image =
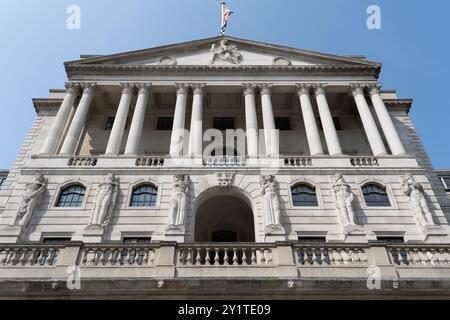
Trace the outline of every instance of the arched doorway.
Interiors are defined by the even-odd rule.
[[[251,208],[247,202],[235,196],[227,194],[222,195],[220,194],[213,196],[201,203],[197,210],[195,221],[195,242],[255,242],[255,234],[253,213]]]

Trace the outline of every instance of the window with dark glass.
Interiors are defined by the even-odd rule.
[[[43,239],[43,243],[46,244],[64,244],[71,241],[71,238],[69,237],[46,237]]]
[[[326,243],[326,237],[310,237],[304,236],[306,237],[301,236],[297,238],[300,243]]]
[[[318,206],[317,198],[315,188],[310,187],[309,185],[297,185],[291,189],[293,204],[295,206],[303,207],[307,207]]]
[[[85,192],[85,188],[81,185],[70,185],[62,190],[58,199],[57,206],[58,207],[81,207],[84,198]]]
[[[130,204],[131,207],[153,207],[156,205],[157,189],[152,185],[141,185],[133,190],[132,196]]]
[[[332,118],[334,125],[335,129],[338,131],[342,130],[342,127],[340,121],[338,117],[332,117]],[[323,127],[320,118],[317,118],[316,121],[320,131],[323,131]]]
[[[215,117],[213,122],[213,126],[215,129],[223,131],[229,129],[235,129],[234,122],[234,118],[226,117],[228,118],[220,117]]]
[[[172,130],[173,124],[173,117],[159,117],[157,123],[157,130]]]
[[[368,184],[370,185],[365,185],[362,189],[365,201],[367,206],[372,207],[388,207],[390,206],[390,202],[385,188],[375,184]]]
[[[115,117],[108,117],[105,124],[104,129],[105,130],[112,130],[113,125],[114,123]]]
[[[404,238],[401,236],[379,236],[378,235],[377,240],[380,241],[388,243],[404,243]]]
[[[289,117],[275,117],[275,126],[277,130],[284,131],[291,130],[290,120]]]
[[[151,243],[151,237],[124,237],[123,239],[123,243],[130,244],[138,244]]]

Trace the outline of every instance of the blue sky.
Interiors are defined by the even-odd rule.
[[[312,1],[296,0],[228,0],[228,6],[235,12],[230,21],[227,34],[232,36],[336,54],[364,54],[371,60],[383,62],[383,69],[380,81],[385,89],[396,88],[400,97],[415,99],[411,116],[421,139],[436,168],[450,168],[448,136],[450,110],[448,101],[450,65],[446,62],[450,54],[450,1],[434,0],[425,1],[411,0],[316,0]],[[1,32],[0,69],[0,114],[1,118],[0,135],[0,168],[9,168],[12,163],[35,116],[31,101],[35,97],[46,97],[50,88],[62,88],[66,78],[62,62],[77,59],[80,54],[106,54],[140,49],[214,36],[219,33],[220,15],[219,0],[69,0],[0,0],[0,28]],[[382,9],[382,30],[370,30],[366,27],[367,7],[374,3]],[[69,30],[66,26],[67,15],[66,10],[69,5],[78,5],[81,10],[81,30]]]

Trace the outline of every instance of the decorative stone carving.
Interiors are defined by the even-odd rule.
[[[354,195],[351,189],[350,185],[346,184],[343,177],[339,172],[330,177],[332,182],[331,192],[334,202],[336,208],[338,212],[338,217],[344,234],[351,233],[355,231],[361,231],[364,229],[356,223],[356,217],[352,205],[354,199]]]
[[[203,95],[206,87],[206,84],[204,83],[194,83],[190,84],[191,89],[192,87],[193,94],[198,94]]]
[[[377,94],[380,94],[380,85],[376,84],[368,84],[367,86],[369,93],[370,96]]]
[[[187,207],[187,196],[189,188],[189,175],[182,174],[174,175],[173,181],[173,185],[172,198],[170,203],[169,220],[169,224],[166,230],[182,230],[184,227],[184,220],[186,215]]]
[[[274,65],[283,66],[290,66],[292,64],[291,60],[285,57],[275,57],[273,60],[272,64]]]
[[[313,85],[308,83],[301,83],[294,85],[296,86],[298,95],[300,96],[304,94],[310,94],[311,88],[312,90]]]
[[[271,93],[271,89],[273,85],[272,84],[262,83],[264,84],[259,84],[258,87],[260,91],[261,96],[262,95],[266,94],[270,95]]]
[[[71,82],[67,82],[65,83],[66,93],[77,93],[80,87],[80,84],[78,83]]]
[[[115,177],[114,173],[109,173],[105,178],[103,183],[100,184],[97,191],[93,211],[90,217],[89,223],[88,227],[95,228],[103,228],[108,225],[117,197],[119,190],[119,179]]]
[[[322,83],[316,83],[318,84],[314,84],[313,87],[314,93],[316,96],[321,94],[325,94],[325,90],[326,84]]]
[[[255,90],[257,87],[257,85],[255,84],[249,83],[245,83],[241,85],[243,86],[242,87],[244,95],[245,96],[249,94],[253,95],[255,94]]]
[[[135,84],[133,83],[121,83],[122,89],[122,94],[132,94],[135,88]]]
[[[265,230],[266,234],[274,233],[279,232],[284,232],[284,229],[281,224],[280,219],[281,212],[280,207],[280,203],[278,194],[278,190],[275,179],[274,175],[260,175],[260,183],[262,199],[262,204],[264,220]]]
[[[409,206],[411,214],[415,217],[417,223],[422,230],[427,228],[427,227],[435,225],[432,215],[428,205],[424,194],[424,190],[422,184],[416,182],[411,174],[406,174],[401,177],[402,183],[402,188],[404,193],[408,198]]]
[[[228,40],[224,39],[220,41],[219,47],[216,47],[216,43],[212,45],[210,51],[210,59],[209,64],[213,64],[217,60],[227,61],[234,64],[238,64],[242,61],[242,56],[238,49],[236,45],[228,44]]]
[[[189,86],[188,84],[184,83],[175,83],[176,91],[176,93],[177,95],[182,94],[187,94]]]
[[[159,60],[158,65],[165,65],[169,66],[171,65],[175,65],[177,64],[177,60],[175,58],[168,56],[164,57],[163,57]]]
[[[219,188],[223,191],[230,187],[232,184],[233,179],[234,177],[234,173],[230,172],[218,172],[216,174],[218,185]]]
[[[365,85],[363,84],[358,84],[352,83],[354,84],[350,84],[350,86],[352,93],[354,97],[360,94],[364,94]]]
[[[27,229],[35,210],[40,203],[42,199],[43,194],[47,189],[47,181],[43,174],[37,173],[31,183],[26,184],[24,193],[21,201],[15,218],[13,223],[12,223],[11,227],[21,227],[23,231]]]
[[[146,94],[151,88],[152,84],[150,83],[136,83],[136,87],[138,88],[139,92],[139,94]]]
[[[93,94],[97,85],[96,83],[90,82],[85,82],[80,84],[83,89],[83,94]]]

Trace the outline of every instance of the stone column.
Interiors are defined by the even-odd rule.
[[[172,131],[171,135],[170,152],[169,150],[170,155],[176,157],[180,156],[183,149],[184,138],[185,122],[186,105],[188,90],[188,86],[183,83],[176,83],[176,93],[177,97],[176,101]]]
[[[129,111],[129,109],[135,85],[131,83],[122,83],[122,93],[119,105],[116,114],[111,132],[106,149],[105,155],[119,155],[120,147],[122,143],[123,135]]]
[[[55,153],[58,143],[62,135],[67,121],[70,115],[71,110],[73,106],[79,91],[79,83],[65,83],[66,90],[66,94],[62,103],[58,111],[51,128],[47,135],[47,137],[42,148],[40,152],[42,154],[51,154]]]
[[[320,84],[314,85],[314,90],[316,97],[317,104],[326,142],[327,143],[328,151],[330,155],[338,155],[342,154],[342,150],[336,130],[334,123],[326,97],[326,94],[324,89],[324,85]]]
[[[266,152],[266,156],[277,156],[279,153],[279,139],[276,128],[275,123],[272,104],[271,99],[271,84],[261,84],[259,86],[261,98],[261,104],[262,110],[264,131]]]
[[[351,88],[364,129],[370,145],[372,151],[374,156],[382,155],[387,153],[380,134],[377,127],[374,119],[365,98],[364,93],[364,86],[357,84],[350,84]]]
[[[189,150],[188,152],[190,156],[198,157],[202,157],[203,135],[202,128],[203,106],[203,96],[204,92],[205,84],[192,84],[191,86],[193,89],[193,99],[191,119],[190,129]]]
[[[319,132],[317,125],[316,120],[310,99],[310,91],[313,85],[309,84],[297,84],[296,86],[299,98],[304,122],[307,139],[311,155],[316,155],[324,153]]]
[[[61,154],[73,155],[74,152],[79,139],[83,128],[85,124],[85,121],[89,111],[94,94],[96,85],[95,83],[82,83],[83,93],[80,101],[73,118],[69,128],[63,144],[61,148],[60,153]]]
[[[248,155],[250,157],[257,157],[258,153],[258,129],[256,109],[255,100],[255,94],[256,84],[252,84],[248,83],[242,85],[245,98],[245,112],[246,128],[246,132]]]
[[[369,91],[374,108],[387,141],[393,155],[399,155],[406,154],[406,152],[396,129],[394,125],[391,117],[382,99],[380,94],[378,85],[369,85]]]
[[[146,111],[151,84],[149,83],[140,83],[136,85],[139,90],[138,96],[132,120],[128,137],[125,152],[126,155],[137,155],[141,141],[142,133],[145,117],[145,113]]]

